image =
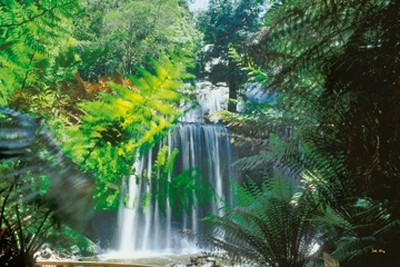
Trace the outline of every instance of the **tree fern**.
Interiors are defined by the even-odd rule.
[[[397,1],[338,1],[318,2],[292,1],[276,2],[266,16],[266,27],[249,48],[253,66],[246,66],[265,88],[276,92],[278,104],[271,108],[284,112],[282,117],[276,117],[266,124],[288,125],[291,129],[289,138],[283,134],[282,140],[287,142],[288,148],[274,147],[275,154],[265,148],[267,152],[258,156],[258,165],[278,158],[281,164],[275,165],[279,169],[295,169],[295,176],[305,178],[334,213],[345,223],[331,230],[330,241],[338,241],[338,256],[348,266],[365,266],[369,263],[381,261],[393,267],[400,261],[393,255],[389,257],[376,257],[370,253],[371,246],[382,246],[393,252],[396,246],[398,211],[398,169],[398,152],[393,148],[398,146],[398,111],[396,107],[398,100],[397,89],[399,48],[394,44],[399,41],[398,20],[400,7]],[[344,253],[350,241],[356,251],[352,255]],[[370,206],[359,207],[357,203],[365,198],[369,199]],[[334,236],[342,236],[340,243]],[[386,230],[391,232],[392,236],[385,235]],[[299,149],[293,150],[292,144]]]
[[[399,41],[398,24],[399,4],[395,1],[366,1],[362,3],[355,1],[340,1],[323,4],[319,3],[302,4],[294,1],[285,5],[277,12],[281,25],[273,25],[265,40],[276,41],[277,36],[284,36],[278,40],[279,47],[270,46],[265,50],[272,51],[277,50],[284,54],[278,61],[272,60],[281,66],[279,72],[274,78],[274,85],[282,86],[294,95],[298,94],[298,72],[308,75],[322,74],[324,82],[315,97],[313,103],[318,127],[304,133],[308,143],[312,144],[308,159],[308,169],[313,165],[319,179],[315,181],[322,197],[328,202],[335,211],[353,226],[351,230],[347,229],[338,249],[345,244],[344,240],[365,240],[356,246],[360,253],[354,251],[353,256],[339,257],[349,264],[362,266],[375,257],[368,251],[372,244],[376,246],[396,247],[394,239],[378,229],[391,229],[392,235],[397,236],[398,232],[393,228],[398,219],[397,212],[398,200],[393,190],[398,187],[398,170],[389,166],[397,166],[396,150],[392,148],[397,146],[398,132],[392,125],[398,125],[397,111],[394,107],[397,98],[395,84],[396,78],[389,69],[397,69],[399,51],[392,43]],[[358,207],[356,203],[367,196],[373,199],[370,207]],[[305,19],[300,13],[305,7],[309,10],[315,10]],[[398,260],[391,256],[392,262],[386,257],[385,263],[395,265]],[[381,210],[386,216],[379,216],[374,210]],[[388,209],[382,208],[384,202]],[[380,91],[384,87],[385,93]]]
[[[254,183],[245,188],[237,187],[237,194],[239,203],[234,207],[228,208],[224,216],[210,216],[204,220],[215,228],[212,237],[207,238],[213,245],[227,252],[237,260],[247,260],[259,266],[305,266],[318,236],[316,228],[311,220],[318,215],[320,211],[316,200],[306,191],[300,191],[296,193],[295,188],[287,182],[280,178],[275,178],[267,182],[261,190]]]

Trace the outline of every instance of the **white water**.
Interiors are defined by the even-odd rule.
[[[200,106],[197,108],[186,113],[182,119],[183,122],[191,122],[196,123],[209,121],[214,123],[218,122],[217,116],[213,115],[215,112],[227,109],[229,96],[229,89],[225,83],[218,83],[217,85],[213,85],[211,82],[205,81],[201,81],[196,83],[196,93],[198,102]]]
[[[114,258],[139,258],[156,255],[193,253],[199,250],[197,246],[185,237],[181,232],[203,233],[205,229],[200,222],[201,218],[211,213],[220,214],[222,205],[221,198],[231,203],[230,186],[230,181],[232,177],[231,166],[231,151],[227,129],[220,124],[204,124],[204,114],[208,118],[207,121],[217,121],[211,114],[227,107],[228,90],[224,85],[213,87],[209,82],[201,82],[196,85],[200,107],[187,113],[180,124],[176,128],[158,147],[151,150],[144,156],[135,162],[133,168],[136,172],[124,184],[124,193],[127,199],[125,204],[122,200],[119,208],[117,242],[116,251],[108,256]],[[160,203],[153,198],[144,206],[142,195],[150,196],[153,187],[149,179],[142,178],[143,173],[150,177],[156,155],[160,148],[167,145],[171,154],[172,149],[177,148],[180,152],[175,164],[175,173],[194,168],[198,169],[203,173],[202,178],[207,180],[213,187],[216,193],[217,197],[208,204],[199,205],[194,197],[193,206],[187,213],[180,212],[180,216],[176,215],[167,199],[160,200],[167,204],[163,213],[160,209]],[[173,180],[173,174],[168,178]]]

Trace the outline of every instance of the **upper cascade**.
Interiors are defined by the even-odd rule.
[[[205,123],[209,122],[216,123],[218,122],[218,117],[213,113],[223,110],[227,109],[228,105],[229,95],[229,89],[226,83],[221,82],[216,84],[215,85],[208,81],[199,81],[195,83],[195,92],[199,106],[193,109],[188,109],[191,108],[187,106],[183,107],[190,110],[185,113],[181,120],[182,122],[197,123]]]

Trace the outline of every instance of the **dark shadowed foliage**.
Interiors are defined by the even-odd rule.
[[[400,144],[399,83],[400,57],[400,1],[369,0],[365,1],[283,1],[274,5],[267,15],[266,23],[268,27],[259,35],[258,43],[250,48],[253,59],[269,79],[266,83],[269,89],[276,90],[287,102],[283,104],[287,112],[302,111],[295,113],[298,118],[303,118],[299,135],[300,144],[306,144],[308,156],[297,157],[297,162],[312,173],[314,183],[321,197],[348,225],[339,229],[336,255],[344,266],[372,266],[372,261],[387,266],[397,266],[400,260],[396,252],[400,246],[399,241],[400,203],[398,195],[400,182]],[[381,249],[386,251],[385,255],[373,255],[373,249]]]
[[[88,218],[91,205],[92,191],[93,185],[88,175],[81,173],[72,161],[66,158],[55,143],[45,126],[30,117],[1,107],[0,131],[1,183],[0,198],[1,203],[0,224],[0,246],[3,252],[0,258],[1,266],[33,266],[33,255],[48,237],[50,230],[62,223],[78,223]]]
[[[309,192],[293,186],[282,178],[274,178],[266,182],[262,189],[253,183],[246,187],[238,187],[236,193],[238,203],[235,207],[226,209],[226,213],[221,216],[210,216],[204,220],[214,228],[213,235],[205,238],[213,245],[225,251],[235,260],[252,263],[261,266],[298,267],[304,266],[308,262],[317,242],[319,235],[312,219],[321,214],[318,203]]]

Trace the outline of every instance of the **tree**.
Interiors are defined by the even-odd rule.
[[[204,34],[204,42],[212,45],[209,49],[205,51],[202,59],[200,68],[203,76],[208,76],[213,83],[222,82],[227,82],[229,89],[229,98],[234,101],[229,104],[229,110],[233,111],[236,110],[236,103],[234,102],[237,98],[237,94],[240,86],[245,80],[245,75],[236,64],[229,56],[229,48],[235,48],[239,53],[244,53],[247,41],[251,35],[258,30],[261,25],[261,20],[260,16],[262,9],[263,0],[240,1],[218,0],[216,1],[211,1],[208,9],[199,15],[198,22],[198,27]],[[207,69],[206,65],[211,63],[212,59],[217,59],[217,62],[212,64],[211,69]]]
[[[130,74],[134,72],[133,66],[150,67],[147,63],[147,57],[157,58],[158,55],[166,53],[166,50],[177,48],[191,50],[195,49],[195,44],[198,37],[186,2],[175,0],[163,1],[159,0],[151,1],[87,1],[85,9],[76,25],[76,38],[80,40],[80,53],[82,57],[88,58],[88,63],[80,68],[84,78],[94,80],[99,76],[110,75],[117,73]],[[94,53],[95,57],[90,56]]]

